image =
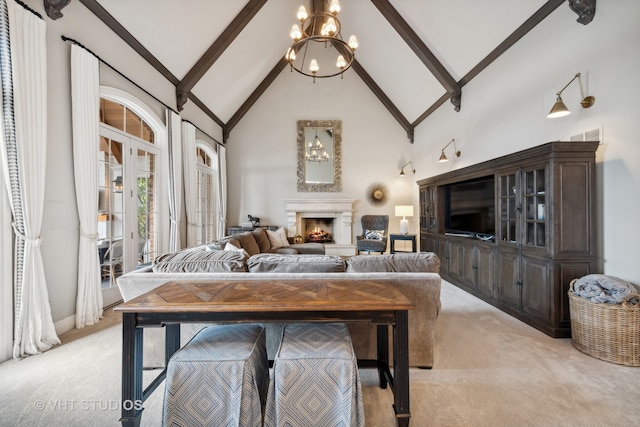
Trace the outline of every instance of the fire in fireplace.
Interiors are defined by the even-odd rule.
[[[332,233],[333,229],[333,218],[305,218],[304,220],[303,235],[306,242],[329,243],[333,242],[333,238]]]

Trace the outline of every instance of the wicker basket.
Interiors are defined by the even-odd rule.
[[[575,295],[573,291],[574,279],[571,283],[568,293],[573,346],[577,349],[596,358],[618,364],[629,366],[640,366],[640,306],[626,303],[630,298],[639,294],[631,294],[620,304],[595,303],[585,298]]]

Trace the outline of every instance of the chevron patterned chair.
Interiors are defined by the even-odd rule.
[[[347,326],[341,322],[332,324],[287,324],[283,329],[280,347],[274,359],[273,370],[273,377],[269,384],[264,427],[307,426],[342,426],[365,427],[363,399],[356,358]]]
[[[190,341],[173,355],[168,364],[163,409],[163,426],[215,426],[238,427],[261,427],[269,379],[269,367],[267,357],[265,331],[262,326],[250,324],[237,324],[235,325],[215,325],[204,328]]]

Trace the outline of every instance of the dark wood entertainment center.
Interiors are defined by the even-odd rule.
[[[599,142],[569,142],[559,141],[545,144],[461,169],[418,181],[420,204],[420,250],[434,252],[441,258],[441,277],[552,337],[570,337],[571,331],[567,290],[572,279],[596,272],[595,189],[595,155]],[[474,182],[493,182],[493,196],[477,190]],[[487,234],[487,226],[496,232]],[[455,223],[455,229],[447,228]]]

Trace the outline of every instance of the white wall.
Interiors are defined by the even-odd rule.
[[[640,210],[640,103],[640,90],[635,76],[640,69],[640,3],[634,0],[618,0],[614,2],[599,2],[595,20],[586,27],[575,22],[577,16],[564,4],[463,89],[462,110],[457,114],[448,102],[416,128],[415,144],[410,144],[404,131],[351,70],[343,79],[319,80],[316,84],[286,69],[231,133],[227,146],[229,178],[229,225],[237,224],[251,214],[262,218],[264,224],[285,224],[284,198],[356,198],[354,233],[360,233],[359,216],[373,212],[391,215],[391,232],[399,231],[399,218],[394,218],[393,205],[413,203],[417,210],[417,180],[595,128],[604,129],[604,142],[597,152],[599,231],[603,271],[640,284],[640,266],[636,242],[640,241],[640,224],[636,219]],[[69,45],[60,39],[61,34],[75,38],[166,104],[175,106],[175,89],[76,0],[63,10],[64,18],[53,22],[47,18],[49,91],[49,143],[42,250],[54,321],[60,323],[75,313],[78,227],[72,166]],[[339,193],[297,193],[296,188],[296,120],[342,119],[343,128],[343,191]],[[556,92],[577,72],[583,73],[586,93],[596,97],[596,104],[589,110],[580,109],[576,82],[562,94],[573,115],[553,120],[545,118]],[[221,129],[189,101],[181,116],[221,141]],[[364,199],[368,185],[383,181],[390,189],[388,204],[374,208]],[[455,136],[463,156],[445,164],[436,163],[441,148]],[[413,159],[417,174],[398,177],[400,166]],[[28,0],[28,5],[45,16],[41,0]],[[127,86],[119,77],[104,75],[104,79]],[[410,228],[417,233],[417,216],[410,219]],[[154,109],[160,108],[144,95],[138,95]],[[411,82],[407,82],[407,93],[411,94]]]

